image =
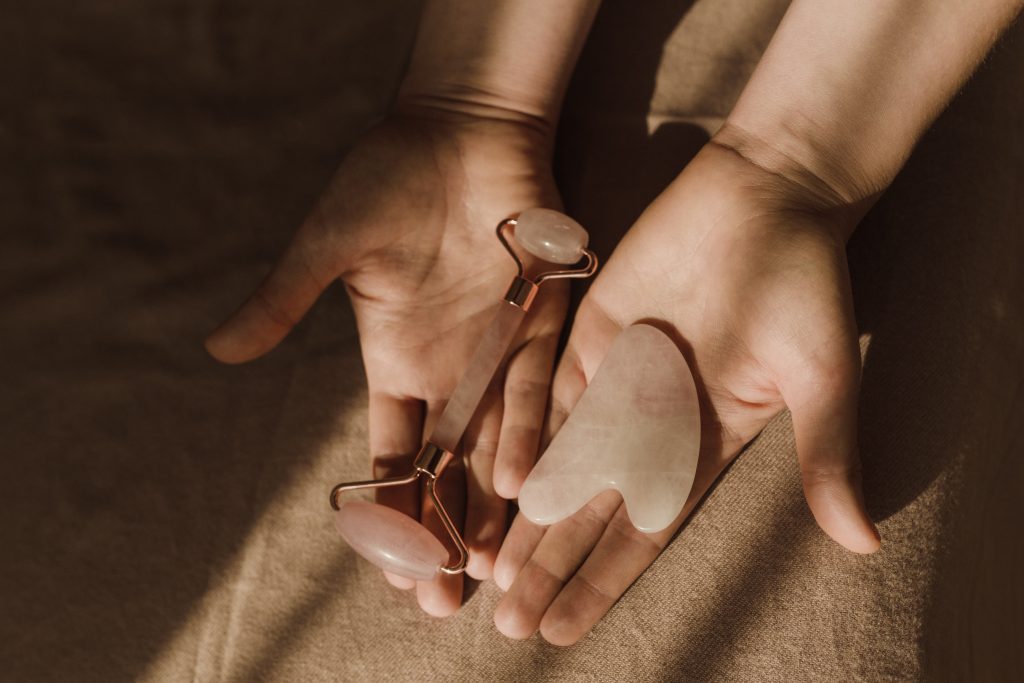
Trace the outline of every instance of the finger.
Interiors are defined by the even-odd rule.
[[[621,498],[617,492],[610,490],[601,493],[573,515],[549,528],[505,595],[500,600],[494,615],[494,622],[499,631],[509,637],[520,639],[527,638],[536,632],[547,609],[567,581],[587,557],[621,504]]]
[[[794,373],[781,387],[783,398],[791,412],[805,495],[809,506],[819,526],[831,537],[849,550],[860,553],[872,553],[880,547],[880,536],[866,509],[861,484],[860,461],[857,442],[857,403],[859,391],[859,355],[854,351],[841,358],[807,364],[801,372]]]
[[[579,640],[599,621],[632,584],[653,562],[671,540],[722,471],[727,462],[702,454],[691,490],[681,512],[668,528],[653,534],[646,534],[637,530],[630,522],[626,505],[619,507],[584,563],[551,603],[541,621],[539,629],[544,638],[554,645],[569,645]]]
[[[417,600],[423,610],[433,616],[442,617],[454,614],[461,605],[463,585],[463,574],[452,575],[441,573],[431,581],[416,581]],[[463,534],[465,511],[465,491],[466,483],[463,459],[457,454],[437,480],[437,494],[457,529]],[[421,495],[420,519],[423,525],[445,545],[451,558],[457,557],[456,547],[432,502],[425,490]],[[444,406],[442,402],[428,402],[421,441],[430,433],[439,418]]]
[[[595,625],[639,576],[657,557],[672,537],[691,507],[668,529],[654,534],[646,534],[637,530],[629,520],[626,508],[623,504],[616,511],[586,560],[551,602],[539,624],[541,634],[549,643],[562,646],[574,644]]]
[[[508,503],[495,493],[494,486],[495,456],[502,424],[503,405],[499,383],[495,382],[487,391],[475,416],[467,429],[463,444],[466,455],[466,507],[465,542],[469,551],[469,561],[465,572],[474,579],[485,580],[491,578],[495,559],[505,531]]]
[[[419,400],[393,396],[388,394],[371,390],[369,404],[369,445],[372,463],[373,478],[378,479],[404,475],[411,471],[413,458],[418,449],[423,423],[423,404]],[[416,484],[374,489],[376,503],[390,507],[419,520],[420,508],[420,491]],[[411,589],[416,585],[414,580],[384,571],[386,579],[393,585],[402,589]]]
[[[514,519],[499,550],[494,566],[493,575],[495,582],[502,591],[508,591],[517,576],[532,554],[546,532],[546,528],[532,523],[520,513]]]
[[[559,360],[552,382],[550,404],[543,431],[540,449],[541,453],[559,430],[587,386],[587,379],[582,367],[577,351],[570,340]]]
[[[556,369],[551,387],[551,401],[541,441],[541,453],[564,422],[583,393],[617,335],[623,330],[623,326],[611,319],[593,300],[589,294],[581,304],[577,313],[568,342]]]
[[[416,583],[418,601],[422,609],[431,616],[442,617],[449,616],[457,611],[461,605],[463,589],[463,574],[452,575],[440,573],[431,581],[420,581]],[[450,516],[456,528],[461,531],[464,523],[465,509],[465,469],[461,459],[455,459],[446,469],[443,476],[437,479],[437,494],[444,508]],[[424,492],[423,497],[422,524],[441,541],[449,552],[449,557],[455,559],[458,555],[456,547],[428,495]]]
[[[494,463],[494,488],[503,498],[512,499],[518,496],[519,489],[535,463],[548,400],[553,361],[557,345],[557,334],[539,336],[526,344],[509,360],[505,377],[504,398],[504,413],[500,427],[500,435]]]
[[[249,297],[241,307],[207,337],[205,344],[207,351],[219,361],[232,364],[246,362],[262,355],[276,346],[302,318],[336,274],[324,250],[300,231],[281,257],[271,272]]]

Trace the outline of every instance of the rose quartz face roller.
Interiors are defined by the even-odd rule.
[[[431,434],[414,459],[413,468],[407,475],[385,479],[337,484],[330,493],[330,502],[335,511],[335,527],[348,544],[370,562],[392,573],[417,580],[430,580],[439,573],[455,574],[463,572],[469,554],[460,534],[435,491],[436,482],[452,459],[465,430],[483,395],[505,356],[520,325],[543,282],[555,279],[590,277],[597,270],[598,259],[587,247],[589,235],[578,223],[555,210],[533,208],[501,221],[495,235],[516,263],[517,273]],[[413,484],[421,478],[425,480],[426,493],[457,550],[458,558],[449,564],[449,553],[440,540],[411,517],[382,505],[358,501],[339,503],[340,494],[347,491]],[[523,262],[504,234],[510,229],[515,243],[529,254],[547,263],[573,267],[527,274]]]

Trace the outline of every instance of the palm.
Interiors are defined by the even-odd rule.
[[[767,178],[755,183],[757,170],[713,147],[703,153],[643,215],[618,248],[582,303],[552,389],[551,430],[557,429],[594,375],[613,339],[624,327],[640,321],[655,324],[676,340],[694,371],[702,406],[702,445],[697,477],[685,509],[672,527],[658,534],[644,535],[630,525],[618,495],[601,494],[573,518],[544,530],[518,517],[504,544],[494,575],[508,592],[496,612],[497,626],[510,635],[524,637],[539,628],[551,642],[570,643],[582,636],[656,557],[719,473],[785,404],[798,415],[797,436],[812,463],[821,463],[808,451],[824,440],[832,440],[837,450],[855,451],[855,403],[858,354],[838,218],[797,208],[766,189]],[[816,490],[804,467],[809,499],[824,528],[851,546],[859,542],[819,503],[835,490]],[[834,390],[835,401],[819,400],[827,415],[809,405]]]
[[[588,378],[603,359],[610,337],[599,332],[603,319],[614,333],[640,320],[655,321],[679,341],[698,377],[704,411],[702,462],[722,467],[784,407],[780,382],[786,365],[802,362],[829,344],[847,344],[851,339],[838,333],[852,331],[842,254],[829,227],[820,221],[780,210],[748,216],[742,199],[705,194],[703,210],[713,212],[735,228],[716,236],[713,225],[691,225],[683,215],[680,222],[641,222],[630,232],[581,307],[568,350]],[[561,390],[555,397],[555,405],[567,412],[576,394]],[[685,244],[679,244],[679,234],[687,234]],[[795,340],[807,345],[803,348],[795,347]],[[679,249],[664,249],[674,242]]]
[[[374,129],[351,152],[270,277],[239,312],[211,337],[207,347],[220,359],[235,363],[263,354],[283,337],[330,281],[340,276],[349,292],[357,319],[370,396],[370,449],[375,477],[404,473],[462,373],[467,360],[516,269],[492,232],[499,220],[527,207],[558,205],[546,164],[544,138],[529,129],[503,121],[395,117]],[[531,406],[505,412],[501,382],[496,381],[464,439],[466,469],[456,464],[442,480],[442,495],[458,519],[465,513],[465,535],[472,559],[467,571],[478,578],[487,578],[505,526],[506,504],[494,491],[494,470],[524,471],[532,464],[544,409]],[[539,298],[519,333],[507,371],[511,388],[535,383],[545,391],[565,306],[565,291],[554,287]],[[419,603],[434,615],[456,610],[462,597],[460,576],[418,584]],[[377,499],[420,519],[443,539],[445,532],[414,486],[382,490]],[[412,580],[388,576],[396,586],[413,587]]]
[[[521,131],[496,131],[483,125],[478,131],[460,130],[458,141],[450,133],[419,122],[400,121],[376,130],[348,159],[314,213],[316,229],[327,234],[316,241],[339,240],[339,252],[348,251],[344,265],[336,266],[348,289],[356,314],[371,386],[398,396],[414,396],[426,401],[443,401],[451,392],[498,299],[515,272],[513,263],[494,237],[493,229],[499,220],[524,208],[558,201],[537,149],[525,147]],[[523,332],[524,340],[561,326],[551,303],[529,317]]]

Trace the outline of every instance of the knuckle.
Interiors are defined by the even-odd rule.
[[[494,458],[498,450],[499,444],[498,440],[489,438],[479,438],[471,443],[468,450],[470,458]]]
[[[856,480],[861,474],[861,464],[859,458],[854,457],[832,462],[810,461],[801,468],[801,474],[804,484],[809,487],[832,484]]]
[[[618,599],[593,580],[589,578],[581,571],[573,579],[575,584],[583,591],[601,603],[608,604],[613,603]]]
[[[506,383],[505,392],[507,401],[520,404],[537,402],[539,397],[544,397],[545,401],[549,385],[547,381],[523,377],[509,379]]]
[[[663,548],[663,544],[658,542],[654,537],[639,531],[623,516],[616,515],[608,525],[609,531],[614,533],[629,546],[636,548],[644,556],[656,557]]]
[[[536,444],[540,438],[541,429],[539,425],[514,424],[503,423],[499,446],[503,451],[510,450],[519,456],[524,451],[532,451],[536,449]]]
[[[535,557],[531,557],[526,563],[524,570],[530,571],[535,574],[539,575],[542,580],[547,583],[554,583],[560,585],[564,584],[568,578],[561,576],[551,569],[542,563]]]
[[[604,526],[608,523],[607,515],[600,510],[592,499],[585,504],[578,512],[569,518],[577,525],[583,528],[600,528]]]

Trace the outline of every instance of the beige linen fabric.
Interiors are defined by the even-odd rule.
[[[341,287],[333,287],[281,349],[248,367],[220,367],[204,355],[200,340],[259,280],[354,138],[386,107],[408,54],[418,10],[415,2],[133,0],[5,2],[0,27],[0,426],[0,679],[14,681],[311,681],[1018,680],[1024,677],[1021,500],[1024,489],[1024,27],[1015,28],[932,131],[849,245],[865,354],[862,439],[867,497],[885,542],[872,558],[848,554],[819,533],[801,497],[789,418],[781,414],[722,478],[672,545],[584,641],[567,649],[504,639],[490,621],[499,592],[491,582],[473,587],[460,614],[442,621],[428,617],[335,538],[325,497],[333,482],[366,476],[366,393],[353,321]],[[786,3],[737,0],[632,3],[608,0],[572,84],[561,129],[557,167],[569,210],[589,226],[602,253],[721,122],[766,45]]]

